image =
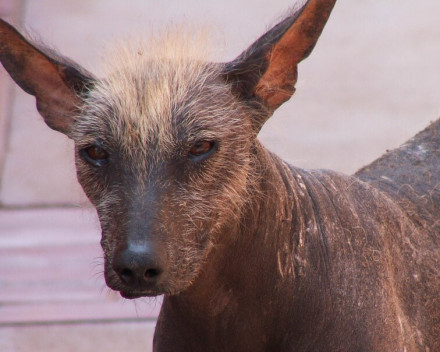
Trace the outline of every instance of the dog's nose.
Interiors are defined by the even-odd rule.
[[[146,244],[140,245],[130,245],[123,249],[115,252],[113,263],[113,269],[124,283],[132,288],[141,289],[154,285],[158,280],[163,270],[162,259],[158,252],[154,251],[150,245]]]

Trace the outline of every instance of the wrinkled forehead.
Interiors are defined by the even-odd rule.
[[[176,143],[192,143],[201,139],[214,139],[215,135],[229,130],[227,112],[234,103],[229,87],[219,78],[220,65],[195,60],[145,59],[140,54],[135,62],[129,62],[113,71],[106,77],[96,83],[95,87],[86,100],[82,116],[78,125],[79,130],[85,132],[93,139],[99,138],[108,143],[116,143],[125,148],[149,148],[149,154],[154,147],[160,145],[160,149],[164,151],[176,148]]]
[[[158,145],[162,151],[176,149],[176,143],[190,143],[202,139],[210,139],[234,129],[230,126],[240,119],[234,118],[234,108],[237,103],[230,90],[221,77],[222,64],[214,64],[209,56],[209,46],[199,37],[178,30],[152,39],[124,43],[116,47],[108,54],[103,69],[103,79],[98,80],[89,95],[85,99],[81,115],[77,124],[75,141],[82,144],[93,143],[93,139],[102,139],[104,143],[109,143],[126,149],[141,148],[148,149],[149,154]]]

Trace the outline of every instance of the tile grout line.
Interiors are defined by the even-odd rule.
[[[106,319],[105,318],[101,319],[83,319],[61,320],[52,320],[42,321],[12,322],[0,322],[0,327],[4,328],[9,327],[23,327],[38,326],[61,325],[90,325],[107,324],[130,323],[155,323],[158,318],[110,318]]]

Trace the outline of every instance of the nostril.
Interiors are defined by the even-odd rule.
[[[124,267],[122,268],[113,268],[122,281],[126,284],[131,285],[142,281],[149,282],[158,278],[158,277],[163,271],[159,268],[152,268],[141,270],[141,268],[134,269]]]
[[[117,272],[122,280],[126,283],[128,284],[133,282],[135,279],[135,274],[131,269],[125,268]]]
[[[116,272],[123,282],[130,285],[133,284],[139,280],[139,279],[142,280],[142,276],[141,275],[138,279],[136,271],[133,270],[128,268],[126,268],[122,269],[116,270]],[[155,279],[161,274],[162,270],[154,268],[150,268],[150,269],[145,270],[143,274],[143,280],[147,281],[153,280]]]
[[[149,269],[145,271],[144,276],[145,279],[152,279],[160,275],[161,274],[161,270],[159,269]]]

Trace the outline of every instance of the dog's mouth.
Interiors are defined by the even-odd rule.
[[[121,296],[122,297],[126,299],[135,299],[143,297],[154,297],[160,295],[160,293],[153,292],[147,291],[130,291],[120,290],[119,292]]]
[[[120,296],[126,299],[134,299],[144,297],[153,297],[161,295],[165,293],[160,288],[156,286],[148,287],[129,287],[119,284],[121,283],[115,284],[111,284],[107,283],[108,287],[115,291],[119,292]]]
[[[161,295],[165,293],[161,284],[157,285],[157,283],[153,285],[136,285],[132,287],[125,285],[121,281],[115,274],[111,272],[105,275],[105,280],[108,287],[113,290],[119,292],[122,298],[129,299],[134,299],[144,297],[153,297]]]

